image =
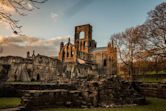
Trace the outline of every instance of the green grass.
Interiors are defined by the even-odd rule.
[[[0,109],[9,108],[15,107],[19,105],[21,101],[20,98],[3,98],[5,97],[1,98],[0,96]]]
[[[127,106],[119,108],[89,108],[91,109],[85,108],[80,109],[78,108],[53,108],[42,110],[40,111],[166,111],[166,99],[151,98],[147,98],[148,103],[147,105],[135,106]],[[20,103],[20,99],[18,98],[0,98],[0,109],[7,108],[15,107],[19,105]]]
[[[155,82],[156,83],[161,82],[159,83],[163,82],[162,83],[166,81],[166,78],[158,78],[157,77],[155,78],[150,77],[152,78],[149,77],[145,77],[137,78],[135,76],[135,81],[144,82]]]
[[[166,99],[150,98],[149,98],[147,99],[148,103],[147,105],[135,106],[127,106],[120,108],[92,108],[88,109],[88,108],[83,109],[75,108],[58,108],[46,109],[42,111],[166,111]]]
[[[136,81],[145,82],[164,82],[166,80],[163,78],[141,78]]]
[[[162,74],[166,74],[166,71],[162,70],[157,72],[155,71],[149,71],[142,73],[144,72],[142,72],[137,75],[149,75]]]

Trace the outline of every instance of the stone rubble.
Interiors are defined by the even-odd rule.
[[[99,107],[106,107],[104,108],[111,107],[119,107],[125,105],[145,104],[145,99],[143,95],[142,95],[136,90],[134,85],[132,83],[123,81],[118,77],[110,77],[107,79],[104,78],[99,76],[97,77],[93,75],[89,75],[88,77],[85,77],[81,79],[80,78],[75,80],[71,81],[71,85],[75,86],[76,90],[70,89],[62,89],[42,90],[27,90],[23,93],[25,94],[22,99],[22,105],[26,106],[26,108],[38,108],[42,106],[43,107],[78,107],[82,108]]]

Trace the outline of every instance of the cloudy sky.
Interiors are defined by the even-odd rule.
[[[123,31],[127,28],[138,25],[142,24],[147,18],[147,13],[157,5],[166,1],[164,0],[49,0],[45,3],[40,5],[40,9],[37,9],[32,12],[29,12],[27,16],[22,16],[14,15],[14,17],[20,20],[19,24],[23,26],[22,29],[22,35],[17,36],[13,35],[12,31],[8,25],[0,23],[0,56],[5,55],[10,55],[25,56],[28,50],[33,51],[31,50],[36,50],[36,52],[44,55],[53,56],[57,55],[59,49],[59,45],[60,41],[67,41],[69,36],[73,39],[74,31],[74,26],[79,25],[90,23],[93,27],[93,37],[97,42],[99,47],[101,46],[105,46],[108,42],[112,34]]]

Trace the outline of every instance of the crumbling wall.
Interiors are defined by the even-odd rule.
[[[0,88],[2,84],[3,86],[3,84],[8,78],[8,72],[11,67],[10,65],[6,65],[0,64]]]
[[[162,98],[166,99],[166,83],[140,83],[142,82],[138,83],[141,91],[145,96],[152,97]]]
[[[95,74],[93,75],[98,75],[97,69],[95,68],[98,68],[94,65],[85,64],[73,63],[66,63],[68,64],[64,64],[63,67],[63,74],[67,76],[69,78],[75,78],[84,77],[88,75]]]
[[[65,88],[63,89],[57,89],[47,90],[27,90],[27,91],[23,93],[25,94],[22,98],[22,104],[28,108],[37,108],[41,106],[44,107],[51,107],[49,106],[58,107],[84,107],[82,108],[89,107],[117,107],[128,104],[143,104],[145,103],[145,99],[143,95],[138,91],[136,90],[134,85],[131,83],[125,82],[120,79],[121,78],[115,77],[111,77],[108,79],[102,77],[89,75],[88,74],[87,78],[81,79],[76,79],[71,85],[75,87],[74,89]]]
[[[79,90],[81,90],[84,96],[84,98],[94,106],[108,107],[112,107],[117,105],[132,104],[143,104],[145,101],[145,99],[138,89],[138,87],[134,84],[130,82],[126,82],[121,79],[118,77],[114,77],[104,78],[100,76],[98,76],[92,75],[86,78],[87,79],[78,80],[79,83],[76,84],[80,84],[78,87]]]
[[[51,58],[49,57],[38,55],[33,59],[29,59],[18,57],[9,56],[5,57],[1,57],[0,59],[0,63],[6,65],[10,65],[11,67],[12,68],[8,69],[8,73],[6,74],[8,78],[8,81],[43,81],[45,82],[52,81],[56,80],[56,76],[59,75],[61,75],[62,71],[61,72],[62,66],[61,62],[60,62],[56,59]]]
[[[14,63],[10,65],[12,66],[11,67],[8,74],[8,81],[30,81],[30,74],[28,72],[28,65],[31,66],[29,65],[33,65],[31,64],[21,63],[23,64],[18,63]]]

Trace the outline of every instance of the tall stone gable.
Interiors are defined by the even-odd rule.
[[[86,53],[89,53],[90,50],[96,48],[96,43],[93,39],[92,41],[92,26],[89,24],[87,24],[85,25],[76,26],[75,29],[75,36],[74,43],[78,51]],[[83,34],[81,39],[81,37],[80,33],[81,34],[81,33]]]
[[[71,43],[69,38],[68,44],[67,42],[65,45],[62,41],[60,45],[59,60],[62,61],[64,63],[68,63],[70,62],[84,64],[91,64],[96,65],[98,69],[101,73],[108,74],[113,74],[117,73],[117,50],[112,40],[112,43],[109,42],[107,46],[106,44],[106,47],[96,47],[97,45],[96,41],[92,39],[92,27],[90,24],[86,24],[84,25],[80,25],[75,27],[74,44]]]

